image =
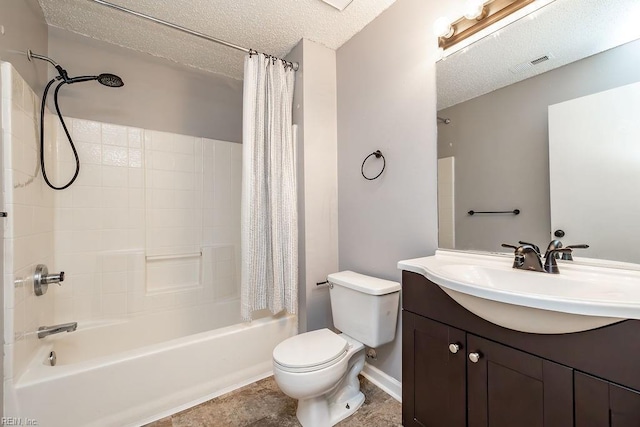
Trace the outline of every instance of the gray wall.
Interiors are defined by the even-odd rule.
[[[307,276],[305,267],[306,262],[305,215],[305,208],[304,199],[305,193],[304,188],[304,93],[303,89],[304,83],[304,44],[302,39],[297,44],[286,57],[285,59],[292,62],[298,62],[299,68],[296,73],[295,80],[293,106],[293,123],[298,125],[296,152],[297,160],[297,178],[298,226],[299,233],[298,236],[298,309],[298,329],[300,333],[308,331],[306,289],[305,285]]]
[[[430,25],[438,16],[438,6],[422,0],[399,0],[337,51],[338,101],[339,268],[399,281],[402,273],[396,267],[398,260],[432,255],[437,247],[437,192],[436,179],[435,70],[436,38],[431,36]],[[373,365],[397,379],[401,379],[401,326],[400,321],[395,341],[378,349],[378,359]],[[361,176],[360,167],[364,157],[379,148],[385,156],[387,165],[382,177],[368,182]]]
[[[296,91],[294,95],[294,123],[298,124],[298,143],[297,148],[298,166],[299,246],[299,331],[303,332],[333,326],[328,286],[316,286],[316,283],[325,281],[328,274],[338,271],[337,146],[336,51],[304,38],[293,50],[286,59],[298,61],[301,67],[296,74]]]
[[[532,241],[542,246],[550,240],[549,174],[548,159],[548,106],[557,103],[635,82],[640,80],[640,40],[639,40],[534,77],[440,111],[437,115],[451,119],[451,124],[438,124],[438,158],[455,156],[456,249],[472,249],[494,251],[501,251],[500,243],[515,243],[519,240]],[[519,216],[468,216],[467,210],[500,210],[520,208],[522,212]]]
[[[47,73],[47,63],[36,60],[29,63],[25,53],[29,49],[38,54],[47,55],[47,34],[48,30],[42,10],[37,0],[0,0],[0,24],[4,29],[4,34],[0,34],[0,60],[11,63],[18,72],[28,83],[36,93],[40,92],[46,83]]]
[[[69,72],[70,76],[98,74],[108,72],[119,75],[126,84],[121,88],[107,88],[95,82],[80,83],[60,89],[60,105],[64,115],[85,119],[236,142],[241,142],[242,126],[242,81],[187,67],[167,60],[86,37],[60,29],[51,27],[49,31],[49,56]]]

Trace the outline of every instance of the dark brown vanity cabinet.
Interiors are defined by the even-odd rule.
[[[467,389],[468,397],[467,414],[469,427],[543,427],[564,427],[573,425],[573,370],[569,368],[479,337],[469,334],[467,338]]]
[[[476,336],[404,310],[403,315],[403,426],[452,427],[504,427],[573,426],[573,373],[572,369]]]
[[[583,373],[575,372],[575,407],[576,427],[598,427],[602,426],[621,427],[640,427],[640,393],[636,391],[610,383]]]
[[[433,426],[466,427],[466,360],[465,356],[466,336],[465,332],[408,312],[403,312],[403,375],[402,379],[403,426]],[[449,348],[450,345],[458,346],[456,353],[452,353]]]
[[[640,427],[640,392],[640,348],[640,321],[626,321],[593,331],[562,335],[528,334],[509,330],[490,323],[472,314],[452,300],[437,286],[419,274],[403,272],[403,426],[457,427]]]

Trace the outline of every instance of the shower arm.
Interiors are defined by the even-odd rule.
[[[64,69],[58,64],[50,58],[46,56],[33,53],[29,48],[27,51],[27,57],[30,62],[33,58],[43,60],[48,62],[53,65],[56,69],[60,75],[55,79],[67,81],[69,80],[69,78],[66,70]]]
[[[60,66],[56,62],[49,58],[45,56],[33,53],[29,48],[27,51],[27,57],[30,62],[33,58],[44,60],[50,63],[55,67],[59,67]]]

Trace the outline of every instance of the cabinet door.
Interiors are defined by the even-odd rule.
[[[576,371],[575,376],[575,405],[576,427],[640,427],[640,393]]]
[[[573,371],[569,368],[467,333],[467,357],[469,358],[467,370],[468,405],[468,427],[560,427],[573,426]]]
[[[403,423],[405,427],[414,426],[437,427],[466,427],[465,353],[465,332],[416,315],[403,310]],[[455,354],[449,350],[449,344],[457,344],[460,348]]]

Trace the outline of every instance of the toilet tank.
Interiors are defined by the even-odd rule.
[[[392,341],[395,337],[399,303],[400,283],[364,275],[350,271],[343,271],[328,275],[328,280],[331,286],[330,295],[334,326],[342,332],[370,347],[374,348]]]

